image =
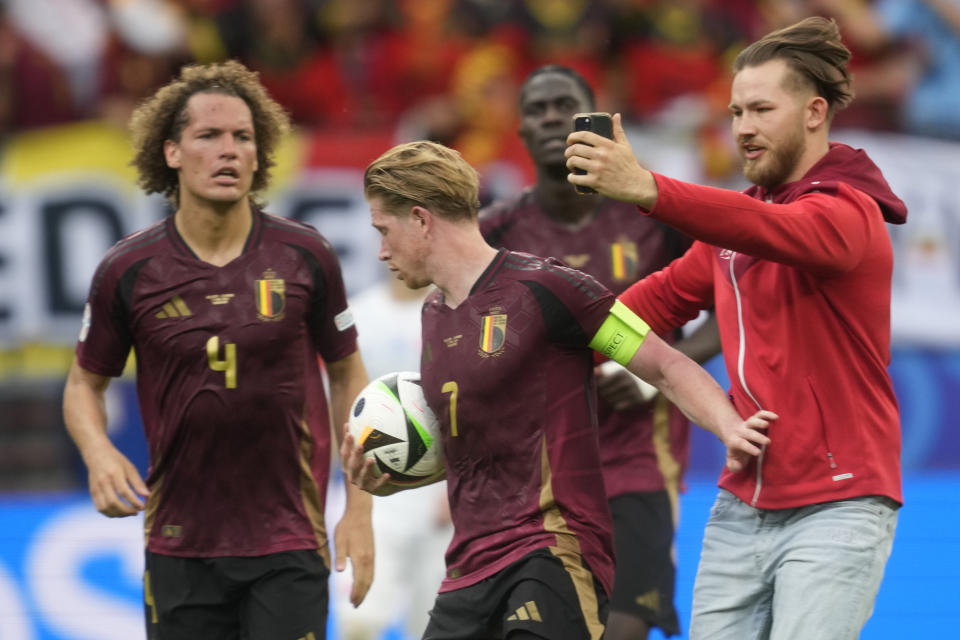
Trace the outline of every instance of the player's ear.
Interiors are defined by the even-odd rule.
[[[180,169],[180,149],[178,144],[174,140],[165,140],[163,149],[167,166],[173,169]]]
[[[411,209],[411,216],[414,222],[421,226],[425,230],[426,230],[432,227],[433,219],[432,213],[426,208],[415,204]]]

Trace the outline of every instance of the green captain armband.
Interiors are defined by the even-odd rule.
[[[649,325],[617,299],[612,307],[608,316],[589,344],[589,347],[622,365],[626,366],[643,342],[650,329]]]

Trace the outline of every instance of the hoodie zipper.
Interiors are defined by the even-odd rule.
[[[742,302],[737,280],[735,274],[734,263],[738,252],[731,252],[729,264],[729,269],[736,301],[739,338],[737,368],[738,377],[742,387],[758,410],[763,409],[750,390],[746,382],[744,374],[745,347],[745,333],[744,328]],[[763,445],[757,461],[756,482],[755,490],[750,505],[755,507],[758,500],[762,485],[762,468],[767,445]]]

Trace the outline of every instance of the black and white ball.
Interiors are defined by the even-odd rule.
[[[389,473],[392,483],[399,485],[414,484],[443,470],[442,447],[438,420],[427,405],[420,383],[419,372],[392,372],[371,381],[356,398],[352,406],[349,421],[349,431],[366,456],[376,461],[375,468],[381,473]]]

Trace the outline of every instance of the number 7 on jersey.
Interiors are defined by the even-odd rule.
[[[455,381],[448,381],[443,384],[441,391],[443,393],[450,393],[450,409],[449,413],[450,417],[451,432],[451,436],[454,437],[458,436],[457,419],[457,407],[458,385]]]

